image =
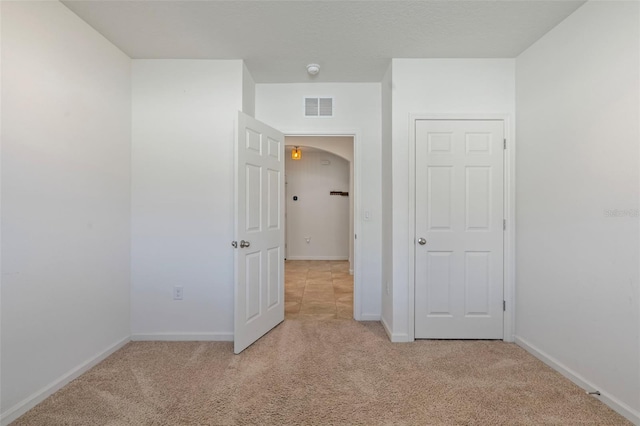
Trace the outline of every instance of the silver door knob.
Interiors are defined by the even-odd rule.
[[[419,237],[418,242],[421,245],[425,245],[426,243],[427,242],[425,238],[420,238]]]
[[[241,240],[240,243],[240,247],[243,248],[248,247],[250,246],[250,242],[249,241]]]

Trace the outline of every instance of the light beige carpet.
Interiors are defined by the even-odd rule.
[[[390,344],[379,323],[360,323],[349,320],[318,321],[294,319],[286,321],[240,355],[233,355],[231,343],[191,342],[141,342],[131,343],[39,405],[13,424],[18,425],[491,425],[629,425],[623,418],[515,345],[492,341],[422,341],[406,344]]]

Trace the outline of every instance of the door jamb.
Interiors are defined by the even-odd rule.
[[[408,243],[409,247],[408,272],[409,281],[408,290],[408,341],[415,341],[415,175],[416,168],[415,159],[415,120],[502,120],[504,124],[504,136],[506,140],[506,148],[504,152],[504,207],[503,216],[506,221],[506,229],[503,236],[504,249],[503,256],[503,295],[506,305],[503,323],[503,340],[507,342],[515,342],[515,281],[516,265],[515,261],[516,225],[515,221],[516,179],[515,168],[516,160],[515,126],[511,114],[474,113],[464,114],[449,113],[445,114],[411,113],[409,117],[409,162],[408,166],[409,174]]]
[[[360,202],[361,198],[360,193],[361,186],[360,169],[362,151],[360,146],[361,142],[360,129],[340,130],[320,130],[316,131],[302,130],[279,129],[287,137],[323,136],[328,137],[353,137],[354,162],[353,166],[354,180],[354,192],[353,231],[355,235],[360,235],[360,221],[358,220],[360,212]],[[353,265],[354,287],[354,319],[358,321],[363,321],[369,319],[364,317],[362,310],[363,302],[363,295],[360,270],[361,266],[360,256],[361,250],[361,239],[355,238],[354,243]],[[354,239],[354,234],[349,237]]]

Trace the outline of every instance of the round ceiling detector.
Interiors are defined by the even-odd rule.
[[[313,76],[318,74],[320,70],[320,65],[316,64],[310,64],[308,65],[307,66],[307,72],[311,75]]]

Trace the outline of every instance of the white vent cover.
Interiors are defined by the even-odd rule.
[[[305,110],[305,117],[333,117],[333,98],[324,98],[305,98],[304,106]]]

